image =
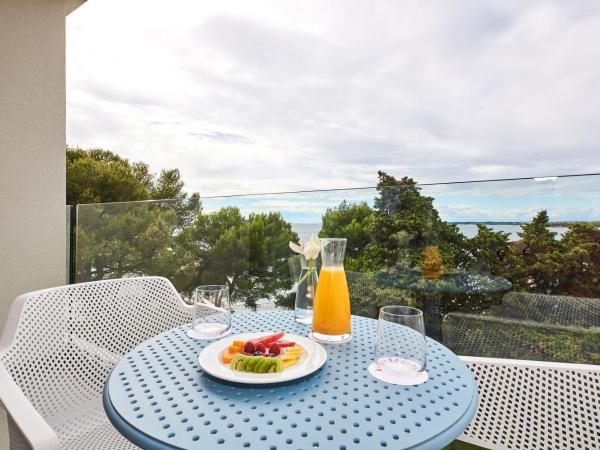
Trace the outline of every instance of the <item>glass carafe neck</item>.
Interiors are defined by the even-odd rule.
[[[343,267],[347,238],[320,238],[321,248],[321,258],[323,267]]]

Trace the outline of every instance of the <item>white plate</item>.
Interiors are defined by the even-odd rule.
[[[323,346],[305,337],[293,334],[286,334],[282,339],[292,341],[305,349],[298,363],[286,369],[282,372],[261,374],[234,371],[220,361],[220,354],[229,347],[234,340],[240,340],[245,341],[258,338],[273,333],[263,332],[261,333],[248,333],[229,336],[211,344],[204,348],[198,357],[201,368],[207,373],[215,377],[232,382],[252,384],[264,384],[279,383],[294,380],[308,375],[318,370],[326,362],[327,354]]]

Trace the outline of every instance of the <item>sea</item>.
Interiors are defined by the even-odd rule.
[[[304,241],[309,240],[312,234],[318,235],[321,229],[321,223],[292,223],[292,228],[298,235],[300,241]],[[509,233],[509,238],[512,242],[518,240],[519,238],[517,233],[521,231],[521,225],[501,224],[489,224],[488,227],[494,231],[501,231]],[[477,224],[457,224],[460,231],[468,238],[474,237],[477,233]],[[549,227],[550,231],[555,232],[558,240],[567,231],[567,227]]]

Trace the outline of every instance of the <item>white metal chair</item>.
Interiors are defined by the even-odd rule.
[[[517,449],[522,450],[544,450],[548,449],[573,450],[591,450],[600,448],[600,366],[592,365],[471,357],[462,357],[473,372],[477,381],[480,398],[477,415],[460,439],[493,450]]]
[[[110,370],[122,356],[138,344],[163,331],[191,320],[190,307],[186,306],[173,286],[167,279],[159,277],[143,277],[84,283],[36,291],[18,297],[13,303],[0,344],[0,400],[7,411],[11,449],[136,449],[111,426],[104,412],[101,399],[104,382]]]
[[[460,439],[493,450],[600,449],[600,365],[576,364],[568,361],[596,363],[600,351],[599,299],[511,292],[505,295],[501,305],[494,306],[484,315],[456,313],[447,313],[443,325],[444,344],[460,355],[495,356],[491,358],[468,356],[462,357],[472,370],[477,381],[480,399],[477,415]],[[532,361],[528,359],[543,359],[547,361]]]

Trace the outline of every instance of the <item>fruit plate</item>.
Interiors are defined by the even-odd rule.
[[[228,365],[222,363],[220,359],[222,352],[226,350],[234,340],[245,341],[262,337],[269,334],[267,331],[260,333],[248,333],[229,336],[213,343],[204,348],[198,357],[200,366],[205,372],[214,377],[231,382],[250,384],[270,384],[290,381],[304,377],[313,373],[324,365],[328,356],[324,347],[308,338],[293,334],[285,334],[284,339],[288,341],[292,341],[303,347],[304,351],[298,363],[278,373],[251,373],[232,370]]]

